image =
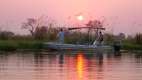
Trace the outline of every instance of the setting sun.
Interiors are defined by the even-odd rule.
[[[78,15],[77,18],[79,21],[83,21],[84,19],[85,18],[81,15]]]

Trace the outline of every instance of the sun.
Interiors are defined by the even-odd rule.
[[[83,15],[78,15],[77,18],[79,21],[83,21],[84,19]]]

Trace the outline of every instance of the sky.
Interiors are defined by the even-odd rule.
[[[0,0],[0,29],[3,30],[9,30],[14,32],[18,34],[26,34],[29,32],[26,30],[21,29],[21,24],[26,21],[27,18],[37,18],[44,15],[49,17],[57,22],[61,24],[65,23],[78,24],[85,24],[87,21],[96,19],[103,20],[104,20],[105,27],[107,32],[113,33],[117,34],[121,32],[123,33],[130,34],[130,35],[135,33],[142,32],[142,22],[141,24],[142,18],[142,4],[141,6],[142,0]],[[82,22],[77,21],[76,19],[76,15],[77,15],[80,14],[84,16],[84,21]]]

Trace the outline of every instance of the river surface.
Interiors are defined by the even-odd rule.
[[[106,54],[95,54],[97,53],[88,54],[84,52],[11,52],[7,53],[0,53],[0,80],[142,80],[142,56],[141,54],[129,53],[123,53],[120,55],[116,55],[108,53]]]

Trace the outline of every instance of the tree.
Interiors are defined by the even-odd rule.
[[[94,28],[102,28],[103,26],[103,22],[102,22],[98,20],[90,20],[86,25],[91,27]]]
[[[142,44],[142,34],[141,33],[137,33],[134,38],[135,42],[138,44]]]
[[[35,39],[41,39],[39,40],[44,39],[45,39],[47,35],[47,27],[45,26],[41,26],[43,27],[37,27],[34,34]]]
[[[15,34],[13,32],[7,31],[3,31],[1,32],[0,33],[0,38],[3,39],[8,39],[12,38]]]
[[[31,34],[33,36],[34,36],[36,29],[40,27],[46,26],[47,23],[46,20],[47,22],[46,17],[42,16],[42,17],[36,19],[34,18],[28,18],[26,22],[22,23],[22,27],[23,29],[27,29]]]
[[[48,34],[47,35],[48,39],[54,41],[52,40],[56,40],[57,39],[57,35],[60,29],[60,28],[56,26],[55,28],[55,24],[51,23],[50,23],[47,29]]]
[[[126,37],[124,33],[119,33],[118,37],[122,40],[124,40]]]
[[[89,26],[88,31],[88,40],[90,43],[90,39],[92,43],[94,41],[93,38],[89,37],[92,35],[92,31],[94,31],[93,29],[95,29],[95,34],[96,39],[97,39],[99,35],[99,31],[106,29],[104,28],[103,27],[103,22],[99,20],[90,20],[86,25],[88,28]]]
[[[88,31],[88,35],[89,33],[92,29],[95,29],[96,31],[96,37],[98,35],[98,31],[101,30],[105,30],[105,28],[103,28],[103,22],[99,20],[90,20],[86,25],[86,26],[90,27]]]
[[[27,29],[28,29],[33,37],[35,30],[38,26],[37,24],[37,20],[33,18],[29,18],[26,20],[28,21],[22,24],[22,28]]]

